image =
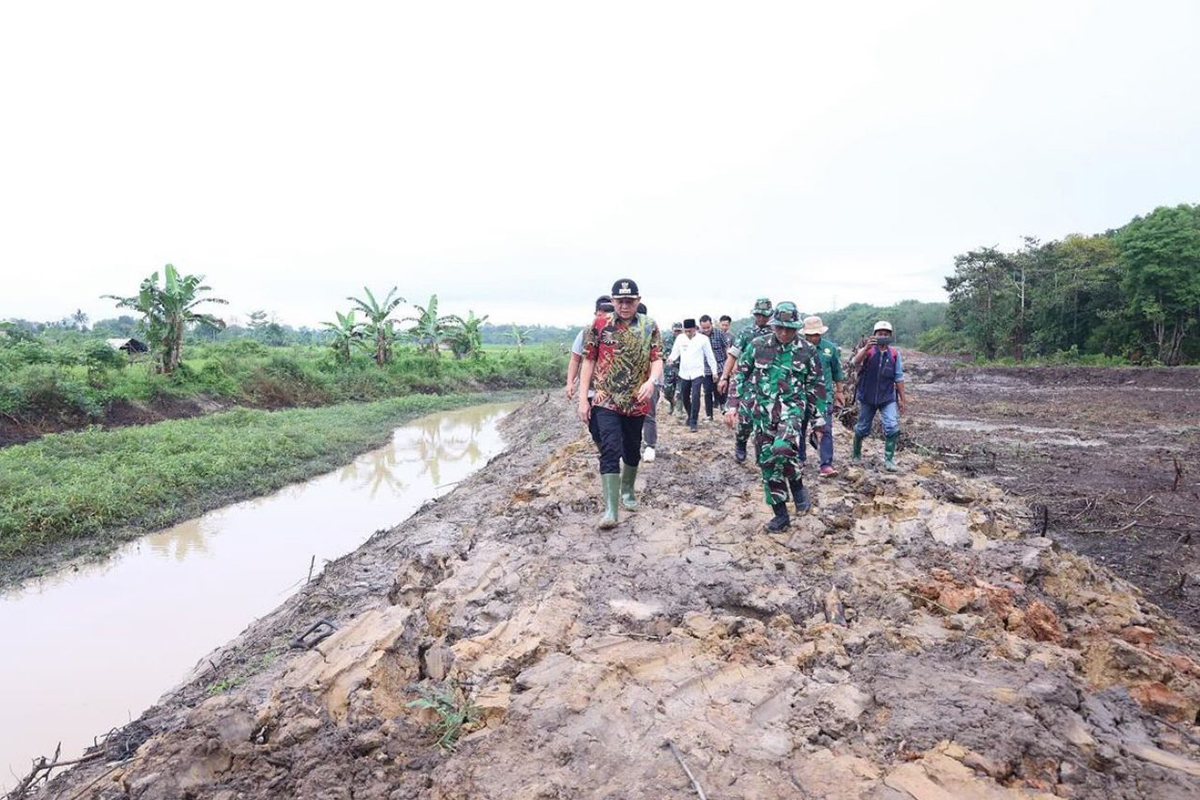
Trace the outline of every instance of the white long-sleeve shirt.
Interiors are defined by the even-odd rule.
[[[684,379],[695,379],[705,376],[706,362],[713,374],[720,374],[720,368],[716,365],[716,361],[709,338],[704,335],[698,333],[690,338],[685,334],[677,336],[667,360],[672,361],[679,360],[679,378]]]

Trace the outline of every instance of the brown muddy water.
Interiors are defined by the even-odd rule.
[[[401,522],[431,498],[446,493],[504,448],[496,424],[518,404],[505,402],[434,414],[397,428],[389,445],[361,456],[343,468],[285,488],[273,494],[220,509],[134,541],[103,562],[80,566],[27,582],[0,597],[0,686],[5,696],[0,713],[0,791],[13,784],[39,755],[51,755],[61,740],[63,759],[78,756],[94,737],[131,720],[184,677],[201,657],[237,634],[254,619],[272,610],[305,581],[315,555],[314,575],[329,561],[357,548],[375,531]]]

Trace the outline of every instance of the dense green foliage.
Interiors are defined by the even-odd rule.
[[[1119,229],[1091,236],[1074,235],[1044,243],[1029,237],[1016,253],[986,246],[955,257],[955,273],[945,281],[951,302],[947,314],[950,332],[964,336],[974,353],[983,358],[1074,360],[1089,356],[1117,357],[1140,363],[1176,364],[1200,359],[1200,205],[1181,205],[1173,208],[1161,207]]]
[[[142,327],[157,361],[157,370],[168,375],[179,365],[186,329],[202,324],[215,330],[225,326],[223,321],[196,310],[198,306],[207,303],[227,304],[226,300],[201,296],[212,290],[203,284],[203,276],[179,274],[173,265],[167,264],[164,269],[164,280],[160,286],[158,271],[143,281],[138,294],[130,297],[107,296],[117,302],[118,307],[134,310],[142,315]],[[77,322],[83,327],[85,316]]]
[[[452,359],[402,346],[389,353],[390,361],[380,368],[365,347],[344,356],[327,346],[269,347],[249,337],[225,343],[187,345],[179,365],[171,375],[157,373],[145,357],[134,363],[99,340],[83,333],[58,331],[54,338],[44,334],[22,338],[0,336],[0,414],[16,422],[72,424],[103,420],[106,408],[116,401],[149,403],[199,399],[264,407],[315,406],[348,401],[366,401],[423,393],[447,393],[548,387],[564,381],[566,356],[557,347],[477,349],[472,358]]]
[[[904,300],[889,306],[880,306],[863,303],[853,303],[835,311],[819,312],[804,312],[805,316],[816,313],[829,328],[828,338],[845,348],[851,346],[872,332],[874,324],[880,320],[888,320],[894,325],[898,345],[914,347],[931,352],[953,352],[962,341],[960,337],[946,336],[944,327],[947,304],[939,302],[926,302],[914,300]],[[750,316],[734,321],[731,328],[736,331],[752,323]]]
[[[404,420],[423,413],[496,399],[477,395],[409,396],[377,402],[272,412],[242,409],[156,424],[48,435],[31,443],[0,449],[0,560],[34,554],[60,541],[104,535],[130,528],[151,529],[165,526],[210,508],[267,491],[333,468],[357,453],[387,440],[394,428]]]

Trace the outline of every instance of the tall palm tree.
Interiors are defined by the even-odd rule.
[[[412,321],[415,325],[406,332],[417,341],[420,348],[436,355],[440,355],[440,346],[447,338],[455,318],[451,316],[438,316],[438,296],[434,293],[429,300],[428,306],[413,305],[419,315],[415,317],[407,317],[404,321]]]
[[[180,276],[172,264],[167,264],[164,269],[164,282],[160,285],[157,271],[141,283],[138,295],[131,297],[104,295],[105,299],[117,300],[117,307],[135,310],[143,315],[142,323],[149,342],[158,359],[158,371],[168,375],[177,368],[180,360],[185,330],[188,325],[203,323],[217,329],[224,329],[225,323],[217,317],[199,312],[195,308],[204,303],[227,304],[226,300],[200,296],[212,289],[202,284],[203,276],[193,275]]]
[[[363,335],[364,323],[356,321],[355,311],[351,310],[345,314],[335,311],[337,322],[326,321],[321,324],[325,326],[325,331],[333,335],[330,345],[334,351],[337,362],[346,363],[350,361],[352,345],[364,346]]]
[[[478,357],[482,352],[482,333],[481,328],[488,318],[488,314],[477,318],[471,310],[467,319],[452,315],[453,325],[449,337],[451,348],[457,358],[470,357]]]
[[[511,330],[504,335],[511,337],[519,353],[523,346],[529,343],[532,331],[532,329],[523,329],[519,328],[515,325],[511,325]]]
[[[374,359],[378,365],[383,366],[391,361],[393,343],[397,337],[394,320],[390,318],[394,310],[402,303],[406,302],[404,298],[395,294],[398,288],[394,286],[380,304],[368,287],[363,287],[367,300],[354,297],[347,298],[367,317],[365,333],[374,343]]]

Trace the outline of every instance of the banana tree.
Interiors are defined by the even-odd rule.
[[[365,346],[363,329],[365,324],[356,320],[356,312],[352,310],[345,314],[334,311],[338,321],[334,322],[326,321],[322,323],[325,331],[331,335],[330,345],[334,352],[336,360],[341,363],[349,363],[351,356],[351,346]]]
[[[117,307],[135,310],[143,315],[141,322],[149,343],[155,352],[158,371],[167,374],[173,373],[179,364],[186,326],[202,323],[217,329],[224,329],[225,323],[214,316],[197,312],[196,307],[204,303],[227,304],[226,300],[199,296],[212,290],[209,286],[202,285],[203,276],[193,275],[180,276],[172,264],[167,264],[164,269],[164,282],[160,285],[157,271],[141,283],[138,295],[130,297],[107,295],[102,297],[117,301]]]
[[[395,320],[390,318],[392,313],[401,303],[406,302],[404,298],[396,295],[397,287],[393,287],[380,304],[368,287],[363,287],[367,300],[354,297],[347,298],[368,317],[364,329],[365,334],[374,344],[374,359],[378,365],[382,366],[390,362],[392,357],[392,347],[397,335],[395,328]]]
[[[440,346],[448,337],[455,319],[453,316],[438,316],[438,301],[437,294],[432,294],[427,306],[412,304],[418,313],[417,317],[408,317],[403,320],[414,322],[414,326],[406,331],[417,343],[421,349],[432,353],[436,356],[440,354]]]
[[[523,346],[529,343],[533,329],[523,329],[519,328],[515,325],[511,325],[511,330],[504,335],[511,337],[519,353]]]
[[[482,353],[482,335],[481,326],[488,320],[488,315],[476,318],[473,311],[469,311],[468,318],[464,319],[453,315],[453,327],[450,332],[449,337],[451,348],[457,358],[476,357]]]

